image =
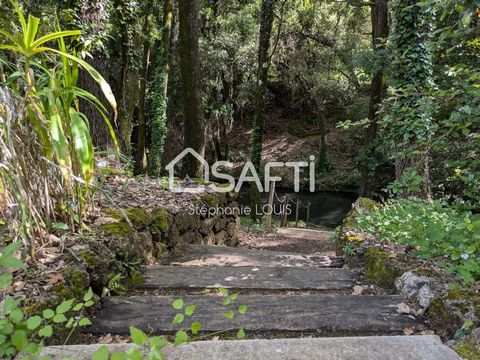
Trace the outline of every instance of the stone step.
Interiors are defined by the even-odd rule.
[[[234,302],[225,307],[222,296],[212,296],[193,295],[181,297],[186,305],[194,304],[198,308],[192,318],[186,317],[186,323],[174,326],[171,321],[177,312],[171,305],[176,298],[171,296],[152,296],[112,297],[104,299],[102,309],[93,321],[93,326],[87,330],[94,333],[128,334],[130,325],[155,333],[171,333],[177,330],[188,328],[190,322],[197,321],[202,322],[205,332],[213,332],[243,327],[247,331],[258,333],[315,333],[347,335],[373,335],[402,334],[405,328],[420,330],[424,327],[423,320],[396,312],[397,305],[404,301],[403,297],[395,296],[331,296],[309,295],[242,295]],[[225,313],[230,310],[236,310],[239,305],[246,305],[248,309],[245,315],[236,314],[233,320],[226,318]]]
[[[262,266],[267,267],[271,266],[294,267],[304,267],[308,266],[317,267],[328,267],[339,268],[343,266],[343,258],[336,256],[327,256],[320,254],[303,254],[258,250],[236,247],[215,246],[201,245],[189,245],[186,250],[179,254],[173,255],[164,261],[164,265],[193,266]]]
[[[220,267],[216,266],[200,267],[161,266],[153,268],[149,267],[142,270],[146,281],[137,287],[141,289],[194,289],[217,288],[221,287],[231,289],[287,290],[340,290],[353,288],[359,276],[359,271],[344,269],[308,268],[280,267]]]
[[[265,340],[223,341],[199,341],[186,344],[176,347],[169,346],[163,349],[166,360],[209,360],[213,359],[236,360],[265,360],[269,359],[284,360],[421,360],[462,360],[455,352],[443,344],[438,336],[389,336],[377,337],[368,337],[311,338]],[[42,352],[42,356],[49,356],[54,360],[61,360],[68,358],[79,360],[90,360],[93,353],[103,345],[96,344],[94,345],[52,346],[45,348]],[[132,345],[128,344],[111,344],[107,346],[111,352],[118,352],[125,351]]]

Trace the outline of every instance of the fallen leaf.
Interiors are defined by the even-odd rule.
[[[415,333],[415,329],[414,328],[410,328],[406,327],[408,328],[404,328],[403,332],[405,333],[403,334],[408,336],[411,335]]]
[[[397,305],[396,308],[397,313],[404,314],[415,314],[415,311],[411,309],[408,305],[404,303],[401,303]]]
[[[21,291],[24,287],[26,284],[26,282],[22,281],[18,281],[13,284],[13,286],[15,291]]]
[[[64,280],[64,278],[62,274],[60,273],[50,273],[47,278],[47,283],[52,284],[52,285],[57,283],[60,281]]]
[[[365,289],[363,286],[360,286],[358,285],[353,287],[353,291],[352,295],[361,295]]]

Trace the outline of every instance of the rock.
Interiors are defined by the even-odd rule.
[[[430,278],[424,276],[420,276],[416,274],[412,271],[408,271],[399,277],[395,282],[396,289],[403,295],[407,297],[408,299],[417,303],[425,310],[429,307],[432,301],[436,296],[434,291],[433,291]]]
[[[378,360],[391,359],[414,360],[461,360],[455,352],[442,344],[437,336],[376,336],[372,337],[305,338],[293,339],[253,340],[235,341],[229,340],[213,341],[199,341],[186,344],[177,347],[167,346],[163,350],[166,359],[175,360],[208,360],[212,359],[239,360],[262,360],[266,359],[287,360],[293,359],[300,360],[349,360],[353,359],[362,360]],[[100,345],[93,345],[53,346],[43,349],[41,355],[50,357],[54,360],[59,360],[67,357],[82,360],[91,359],[92,354],[101,346],[107,346],[112,352],[127,351],[131,344],[118,344]]]
[[[462,327],[465,321],[471,320],[474,327],[480,327],[480,294],[473,291],[459,290],[451,290],[445,295],[437,298],[433,300],[429,308],[425,314],[436,333],[445,338],[451,338],[456,331]]]
[[[377,247],[372,247],[367,250],[364,256],[365,264],[365,274],[377,285],[382,287],[391,292],[395,291],[395,280],[402,275],[406,269],[403,269],[401,263],[392,258],[389,257],[389,253]]]
[[[218,245],[229,244],[229,234],[224,230],[222,230],[215,234],[215,244]]]
[[[471,334],[463,337],[462,339],[455,341],[451,341],[446,344],[455,350],[463,359],[472,360],[480,360],[480,327],[472,330]]]
[[[190,214],[186,211],[181,211],[176,214],[175,219],[175,223],[177,227],[179,232],[182,233],[187,232],[187,231],[196,229],[198,227],[197,222],[197,220],[195,216]]]

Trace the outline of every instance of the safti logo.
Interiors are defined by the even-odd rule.
[[[181,192],[184,190],[175,183],[174,174],[175,165],[181,161],[186,156],[190,154],[198,160],[203,166],[203,180],[209,183],[210,171],[215,178],[228,181],[229,186],[218,186],[213,184],[216,192],[229,192],[234,190],[238,193],[244,183],[254,183],[260,192],[269,192],[271,181],[279,182],[283,179],[279,176],[272,176],[270,171],[274,168],[281,168],[285,167],[292,168],[294,173],[294,192],[300,192],[300,176],[303,168],[308,168],[309,174],[309,188],[310,192],[315,192],[315,156],[311,155],[308,162],[304,161],[294,162],[266,162],[264,169],[264,180],[263,184],[254,166],[251,162],[246,162],[237,183],[233,176],[220,172],[221,167],[229,167],[233,165],[230,161],[217,161],[212,166],[199,154],[194,150],[190,148],[186,148],[165,167],[169,172],[169,189],[173,192]]]

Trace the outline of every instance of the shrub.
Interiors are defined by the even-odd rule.
[[[389,201],[382,207],[370,213],[358,214],[357,225],[363,230],[377,235],[381,241],[391,241],[396,243],[413,247],[413,254],[423,259],[433,259],[437,261],[437,265],[445,268],[450,272],[455,274],[460,280],[469,283],[480,279],[480,216],[465,212],[446,206],[439,201],[429,202],[414,198],[410,199],[394,200]]]

